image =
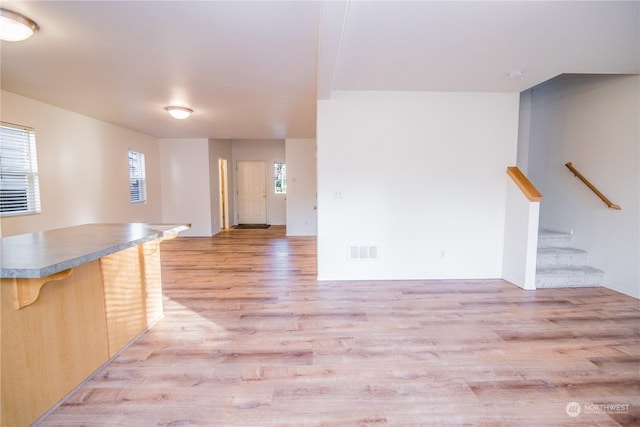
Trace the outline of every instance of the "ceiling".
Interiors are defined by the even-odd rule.
[[[2,1],[2,7],[20,12],[38,22],[40,30],[33,38],[21,43],[0,42],[1,89],[160,138],[203,138],[270,139],[315,137],[316,101],[338,90],[521,92],[562,73],[640,74],[640,2],[584,1],[524,2],[446,1],[380,2],[370,1],[332,2],[303,1]],[[172,103],[195,109],[191,118],[181,121],[171,118],[163,109]],[[524,70],[523,76],[511,78],[507,75],[514,70]]]

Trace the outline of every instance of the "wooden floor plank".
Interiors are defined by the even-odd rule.
[[[285,237],[283,227],[273,226],[266,230],[228,230],[212,238],[180,238],[162,243],[165,317],[38,424],[42,426],[343,426],[523,425],[536,426],[594,425],[640,425],[640,301],[604,288],[578,288],[525,291],[501,280],[317,282],[315,237]],[[583,412],[571,418],[565,409],[570,402],[580,403]],[[628,405],[617,412],[603,405]]]

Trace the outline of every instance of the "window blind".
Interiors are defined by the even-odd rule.
[[[40,200],[35,137],[35,133],[33,129],[1,122],[0,127],[0,216],[7,216],[40,213]]]
[[[144,153],[129,150],[129,172],[130,200],[132,204],[145,203],[146,201],[146,182],[145,159]]]

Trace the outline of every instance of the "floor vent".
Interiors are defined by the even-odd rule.
[[[349,245],[348,250],[348,259],[351,260],[377,259],[378,255],[378,247],[374,245]]]

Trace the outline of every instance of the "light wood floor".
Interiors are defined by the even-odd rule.
[[[546,426],[560,425],[640,425],[640,301],[603,288],[524,291],[501,280],[461,281],[412,281],[316,282],[315,238],[285,238],[283,226],[265,230],[229,230],[213,238],[181,238],[163,243],[163,278],[165,289],[165,317],[42,422],[41,426],[412,426],[465,425]],[[581,414],[571,418],[565,409],[571,401],[580,404]],[[616,409],[597,405],[619,405]]]

